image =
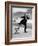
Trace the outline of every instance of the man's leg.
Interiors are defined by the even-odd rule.
[[[24,32],[26,32],[26,26],[25,24]]]

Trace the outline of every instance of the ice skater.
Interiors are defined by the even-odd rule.
[[[26,14],[23,14],[25,15],[20,18],[24,18],[20,21],[19,25],[21,26],[21,24],[24,25],[25,29],[24,27],[24,31],[26,34],[26,29],[27,27],[26,22],[27,24],[27,19],[29,19],[28,15],[27,17]]]

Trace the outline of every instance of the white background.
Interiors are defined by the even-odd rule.
[[[5,1],[7,1],[7,0],[0,0],[0,46],[7,46],[7,45],[5,45]],[[17,45],[13,45],[13,46],[38,46],[38,43],[29,43],[29,44],[17,44]],[[33,3],[38,3],[38,0],[13,0],[13,1],[17,1],[17,2],[33,2]],[[8,45],[8,46],[12,46],[12,45]],[[37,17],[38,17],[38,14]],[[10,1],[10,0],[9,0]],[[12,1],[12,0],[11,1]],[[38,21],[38,20],[37,20]],[[38,25],[37,26],[38,26]]]

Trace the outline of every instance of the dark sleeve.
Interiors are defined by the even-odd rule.
[[[21,18],[25,18],[23,15]]]
[[[30,19],[28,16],[27,19]]]

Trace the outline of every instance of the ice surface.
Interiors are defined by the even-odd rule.
[[[32,37],[32,30],[30,29],[26,29],[27,32],[26,33],[22,32],[22,31],[17,34],[13,34],[13,38],[23,38],[28,37]]]

